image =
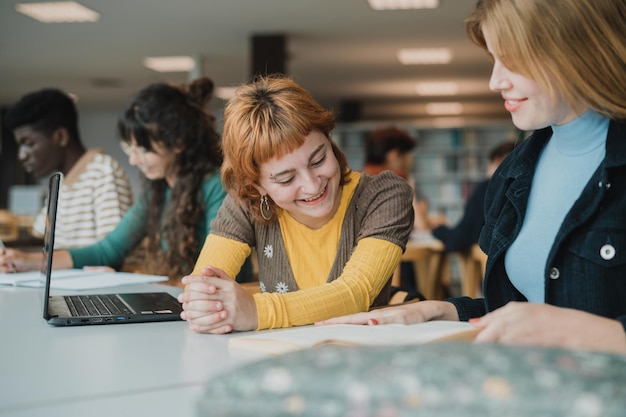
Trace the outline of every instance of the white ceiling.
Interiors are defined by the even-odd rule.
[[[510,121],[499,96],[488,89],[490,62],[484,53],[466,38],[463,22],[475,0],[441,0],[440,8],[435,10],[389,11],[372,11],[364,0],[79,0],[83,4],[102,15],[97,23],[43,24],[16,12],[13,0],[0,0],[0,106],[8,106],[24,93],[43,87],[55,86],[78,95],[82,107],[124,107],[135,93],[147,84],[161,80],[186,81],[189,74],[160,74],[142,66],[143,56],[190,55],[202,58],[204,74],[212,78],[218,86],[231,86],[248,80],[251,69],[251,39],[253,35],[283,34],[287,37],[288,73],[304,86],[323,104],[339,111],[343,100],[355,100],[361,103],[363,119],[402,119],[429,122],[424,113],[424,104],[433,101],[451,101],[451,98],[419,97],[414,93],[416,81],[457,81],[460,85],[459,95],[452,100],[464,103],[465,121],[487,120]],[[428,66],[402,66],[396,59],[396,50],[403,48],[451,46],[454,56],[452,64]]]

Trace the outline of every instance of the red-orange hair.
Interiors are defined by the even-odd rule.
[[[313,131],[319,131],[329,140],[342,172],[341,184],[345,183],[350,172],[345,155],[330,138],[330,133],[335,126],[334,114],[320,106],[305,89],[292,80],[284,76],[263,76],[251,83],[240,86],[233,97],[226,105],[224,116],[224,128],[222,144],[224,159],[222,174],[224,186],[235,201],[249,210],[255,220],[260,223],[268,222],[260,215],[259,205],[261,196],[256,187],[260,177],[260,164],[275,157],[279,158],[302,146],[306,137]],[[273,211],[279,209],[270,201]]]

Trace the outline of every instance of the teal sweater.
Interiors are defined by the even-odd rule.
[[[96,243],[85,247],[69,249],[75,269],[87,266],[105,265],[115,267],[120,266],[125,258],[146,235],[147,217],[147,210],[145,198],[139,198],[121,220],[117,227],[104,238]],[[220,175],[212,174],[205,179],[202,185],[202,202],[205,206],[204,219],[197,225],[196,232],[200,238],[198,242],[198,254],[205,240],[210,230],[210,223],[215,217],[226,195],[225,191],[222,185]],[[167,188],[165,196],[165,205],[169,204],[171,197],[171,189]],[[162,247],[166,247],[166,242],[162,240]]]

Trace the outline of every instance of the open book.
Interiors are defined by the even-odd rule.
[[[320,326],[311,325],[286,329],[257,331],[253,333],[229,338],[229,348],[273,354],[281,354],[296,350],[316,347],[328,344],[351,345],[406,345],[450,341],[471,341],[479,331],[467,322],[441,321],[433,321],[409,325],[395,324],[370,326],[345,324]]]

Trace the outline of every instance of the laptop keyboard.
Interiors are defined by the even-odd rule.
[[[108,316],[122,314],[133,314],[120,299],[114,295],[85,295],[83,296],[63,296],[71,312],[72,316]]]

